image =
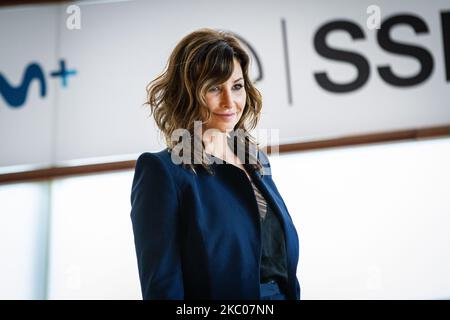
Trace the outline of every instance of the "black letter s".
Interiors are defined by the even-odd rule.
[[[382,24],[380,29],[377,34],[378,44],[386,51],[397,54],[415,57],[421,63],[421,68],[418,74],[412,77],[398,77],[392,72],[390,66],[387,65],[378,67],[378,71],[382,79],[393,86],[403,87],[417,85],[424,81],[431,75],[434,65],[432,56],[427,50],[421,47],[403,44],[393,41],[390,37],[390,31],[395,25],[402,24],[406,24],[411,26],[417,34],[428,32],[428,28],[424,21],[418,17],[410,15],[399,15],[387,19]]]
[[[325,72],[320,72],[314,73],[315,79],[322,88],[331,92],[338,93],[344,93],[356,90],[362,87],[368,80],[370,72],[370,67],[368,62],[362,55],[352,52],[339,50],[328,47],[325,41],[327,34],[335,30],[343,30],[348,32],[352,37],[352,39],[364,39],[365,37],[363,32],[359,26],[352,22],[340,20],[328,23],[319,28],[314,38],[314,46],[317,53],[323,57],[333,60],[348,62],[354,65],[358,69],[358,74],[355,80],[349,83],[343,84],[333,83]]]

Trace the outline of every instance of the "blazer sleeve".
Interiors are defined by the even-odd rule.
[[[184,294],[182,268],[180,254],[179,195],[178,188],[168,169],[158,157],[151,153],[143,153],[137,158],[131,193],[131,218],[142,294],[143,300],[152,299],[184,299]]]

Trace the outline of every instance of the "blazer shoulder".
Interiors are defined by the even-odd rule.
[[[183,170],[181,170],[180,166],[175,164],[171,159],[171,155],[167,148],[157,152],[145,152],[140,155],[136,161],[136,170],[139,168],[144,168],[147,170],[161,170],[161,169],[173,179],[178,187],[179,187],[185,184],[184,180],[183,175],[185,175]]]
[[[158,163],[163,164],[165,168],[170,169],[171,162],[172,164],[170,153],[166,150],[168,149],[165,149],[158,152],[145,152],[139,155],[139,156],[136,162],[138,164],[154,164]]]
[[[266,153],[261,149],[259,149],[258,154],[259,154],[258,156],[260,161],[263,166],[267,166],[270,167],[270,162],[268,157]]]
[[[259,149],[258,152],[258,158],[260,162],[263,167],[263,171],[262,175],[271,175],[271,168],[269,158],[265,152],[261,149]]]

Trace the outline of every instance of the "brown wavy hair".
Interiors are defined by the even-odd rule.
[[[199,164],[211,174],[213,174],[209,165],[212,159],[205,152],[205,147],[201,138],[194,132],[194,121],[208,122],[211,117],[211,112],[207,107],[205,97],[207,90],[215,85],[225,82],[232,74],[234,66],[233,59],[237,58],[242,69],[245,89],[247,94],[246,103],[239,121],[235,126],[231,136],[228,136],[228,142],[235,155],[237,149],[245,150],[245,158],[240,160],[261,172],[262,165],[258,156],[259,144],[249,131],[255,128],[259,120],[262,106],[262,96],[252,83],[248,75],[250,60],[249,55],[242,47],[239,40],[230,32],[205,28],[201,28],[187,35],[176,45],[169,58],[164,71],[146,86],[147,99],[144,105],[149,105],[157,126],[164,138],[170,152],[181,142],[172,138],[176,129],[187,129],[192,144],[201,142],[201,148],[190,148],[192,161],[182,164],[196,173],[196,164]],[[241,134],[233,134],[237,131]]]

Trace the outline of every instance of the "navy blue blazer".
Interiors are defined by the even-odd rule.
[[[230,163],[212,163],[216,174],[212,177],[202,168],[196,174],[180,165],[175,164],[171,159],[171,154],[167,148],[157,153],[143,153],[137,158],[131,193],[131,216],[140,281],[143,299],[243,299],[258,300],[260,295],[261,230],[257,202],[251,183],[243,170]],[[288,282],[285,291],[288,299],[300,299],[300,286],[296,274],[299,252],[299,242],[297,233],[286,206],[273,181],[270,174],[263,175],[245,165],[257,186],[281,219],[285,233],[288,273]],[[269,171],[270,165],[267,156],[260,150],[259,156]]]

